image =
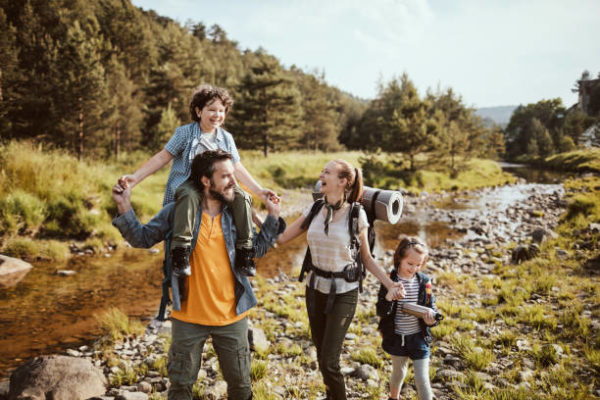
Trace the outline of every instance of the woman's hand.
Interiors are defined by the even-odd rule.
[[[389,288],[387,293],[385,297],[387,301],[393,301],[398,300],[405,297],[405,291],[403,285],[399,282],[395,282],[393,286]]]
[[[280,201],[280,197],[273,191],[269,189],[263,189],[260,193],[261,200],[266,204],[267,200],[272,202],[277,203]]]

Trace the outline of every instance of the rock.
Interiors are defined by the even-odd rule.
[[[33,400],[44,400],[48,398],[66,400],[75,400],[84,399],[105,394],[107,381],[101,370],[96,367],[88,360],[80,358],[56,355],[50,355],[31,359],[16,369],[12,374],[10,380],[10,386],[9,399],[27,398]]]
[[[227,392],[227,385],[225,381],[220,380],[220,381],[215,382],[215,384],[205,390],[204,394],[204,398],[210,400],[215,400],[219,399],[226,398]]]
[[[57,270],[57,274],[60,276],[71,276],[76,274],[76,271],[70,270]]]
[[[557,247],[556,249],[555,247],[555,253],[557,257],[564,259],[568,257],[568,252],[563,249]]]
[[[251,350],[261,352],[266,352],[268,349],[270,344],[265,335],[263,330],[255,327],[251,328],[253,329],[249,329],[249,338],[250,346]]]
[[[379,380],[379,376],[376,369],[370,365],[366,364],[364,364],[355,369],[353,375],[359,378],[364,381],[371,379],[375,380]]]
[[[137,386],[137,391],[144,393],[151,393],[152,391],[152,387],[151,383],[144,381],[140,382],[139,382]]]
[[[8,398],[8,396],[10,384],[9,380],[2,380],[4,381],[0,381],[0,400],[4,400]]]
[[[531,233],[531,237],[533,242],[538,244],[542,244],[546,239],[548,235],[548,233],[545,229],[541,228],[537,228]]]
[[[512,264],[520,264],[521,262],[529,260],[539,255],[540,250],[538,244],[531,244],[528,246],[522,245],[515,247],[512,252],[511,258]]]
[[[465,375],[460,372],[453,369],[443,369],[441,370],[437,370],[436,373],[436,378],[443,381],[446,380],[457,379],[462,377]]]
[[[20,280],[24,278],[27,273],[33,268],[32,265],[24,261],[14,258],[2,255],[0,255],[0,288],[6,288],[11,287],[17,284]]]
[[[534,370],[526,369],[519,372],[519,382],[524,383],[522,382],[526,382],[532,378],[535,374]]]
[[[132,392],[124,391],[119,395],[115,397],[115,400],[147,400],[149,396],[145,393],[139,392]]]

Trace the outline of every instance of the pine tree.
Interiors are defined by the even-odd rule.
[[[232,113],[232,125],[235,126],[236,141],[243,148],[254,148],[258,145],[262,147],[263,153],[266,158],[270,150],[283,150],[298,147],[301,122],[300,94],[294,83],[293,79],[285,74],[278,61],[274,57],[259,52],[251,64],[249,70],[242,80],[238,88],[239,94],[237,104]]]
[[[381,145],[386,151],[403,153],[409,157],[411,171],[415,171],[415,156],[431,148],[432,144],[432,134],[429,128],[428,103],[420,99],[415,87],[405,72],[400,80],[394,79],[383,91],[380,95],[381,106],[384,114],[378,120],[381,132]]]
[[[314,74],[308,75],[301,71],[295,70],[297,84],[302,95],[301,105],[304,113],[301,142],[303,148],[314,150],[333,151],[339,150],[341,147],[337,139],[338,134],[341,128],[338,124],[338,115],[336,111],[337,104],[336,99],[326,86],[323,75]]]
[[[11,121],[8,117],[10,110],[17,106],[16,88],[13,83],[17,81],[18,67],[18,50],[16,44],[16,28],[7,21],[6,13],[0,8],[0,137],[9,137],[12,127]]]
[[[107,137],[100,132],[103,128],[103,112],[107,111],[105,107],[108,98],[104,67],[101,63],[101,50],[105,45],[102,38],[97,37],[97,26],[92,22],[86,25],[85,31],[76,20],[73,26],[68,30],[66,41],[60,48],[61,62],[59,67],[62,72],[62,79],[64,83],[60,91],[63,102],[61,108],[62,119],[61,126],[64,131],[73,135],[73,147],[79,159],[83,157],[86,139],[90,139],[90,144],[94,147],[106,147],[108,143]]]
[[[118,61],[114,56],[109,65],[108,83],[109,85],[109,98],[107,106],[109,116],[107,122],[113,135],[112,152],[118,161],[122,150],[130,151],[138,147],[140,143],[141,137],[140,127],[141,127],[143,115],[141,110],[142,106],[135,91],[136,87],[132,80],[128,78],[125,66]]]

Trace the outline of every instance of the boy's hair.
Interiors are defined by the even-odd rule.
[[[428,258],[428,250],[427,246],[420,238],[413,236],[401,236],[397,247],[394,254],[393,260],[395,269],[398,270],[401,260],[405,257],[407,252],[409,248],[412,248],[420,254],[425,254],[425,259],[424,257],[423,263],[419,269],[422,270]]]
[[[212,179],[215,168],[215,163],[226,160],[233,160],[233,156],[228,152],[221,149],[217,149],[215,150],[209,150],[196,155],[191,164],[191,170],[190,179],[197,187],[201,191],[205,190],[201,178],[204,176]]]
[[[362,196],[363,188],[363,180],[361,171],[357,168],[353,167],[350,163],[345,160],[341,159],[337,159],[332,161],[338,165],[339,165],[340,169],[338,176],[340,178],[346,178],[348,183],[345,189],[345,193],[347,196],[347,202],[351,203],[360,201]]]
[[[204,84],[197,87],[194,92],[190,104],[190,114],[193,121],[199,122],[200,119],[196,111],[196,106],[200,111],[208,104],[216,99],[220,100],[225,108],[226,116],[233,105],[233,100],[226,89],[206,84]]]

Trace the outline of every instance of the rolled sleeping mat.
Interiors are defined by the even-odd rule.
[[[361,202],[370,220],[378,219],[393,224],[398,223],[401,217],[403,209],[403,199],[402,194],[398,191],[376,189],[366,186],[363,189],[363,194]]]
[[[403,199],[402,194],[398,191],[376,189],[364,185],[363,190],[363,195],[361,199],[361,203],[365,210],[370,221],[377,219],[393,224],[398,223],[401,217],[403,209]],[[317,181],[312,196],[315,201],[323,196],[319,191],[321,185],[321,181]]]

